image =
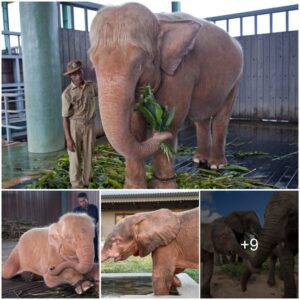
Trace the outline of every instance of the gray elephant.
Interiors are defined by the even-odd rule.
[[[241,242],[241,237],[243,238],[246,232],[257,235],[259,235],[261,228],[259,220],[255,212],[253,211],[234,212],[225,217],[219,218],[208,224],[201,224],[201,262],[203,262],[202,274],[201,297],[208,298],[206,297],[211,297],[210,286],[211,279],[213,275],[214,261],[214,256],[219,254],[223,255],[230,254],[228,255],[237,254],[245,260],[247,261],[251,258],[246,251],[240,246]]]
[[[172,14],[154,14],[144,6],[136,3],[131,3],[121,6],[102,8],[94,18],[91,26],[90,37],[91,47],[89,51],[91,60],[95,69],[98,83],[101,118],[106,135],[112,146],[126,159],[125,188],[147,188],[145,173],[145,158],[154,155],[154,178],[152,184],[153,188],[177,188],[173,164],[160,150],[160,142],[167,140],[176,148],[177,134],[181,125],[187,116],[195,122],[197,138],[197,150],[194,156],[194,161],[208,163],[211,168],[220,168],[226,164],[225,151],[226,134],[230,116],[242,72],[243,60],[242,50],[238,42],[217,26],[213,24],[182,13]],[[150,84],[160,104],[175,109],[175,115],[168,132],[155,132],[152,137],[147,139],[147,130],[145,121],[141,114],[134,110],[134,103],[139,97],[138,89],[146,84]]]
[[[232,229],[239,244],[242,244],[244,240],[249,239],[248,233],[252,234],[257,238],[260,234],[262,228],[258,217],[255,211],[236,211],[231,213],[227,216],[223,218],[224,222]],[[236,261],[236,254],[232,253],[230,256],[230,262],[232,263]],[[238,261],[241,262],[242,258],[238,256]]]
[[[251,275],[251,270],[260,268],[267,258],[275,252],[278,256],[280,263],[280,268],[284,282],[284,297],[293,298],[297,298],[297,289],[294,276],[294,257],[298,252],[298,192],[294,191],[277,191],[279,192],[274,192],[270,201],[265,210],[265,221],[262,230],[257,251],[251,262],[248,262],[247,268],[242,277],[241,282],[241,287],[244,292],[247,288],[247,283]],[[274,272],[276,259],[275,261],[273,256],[273,272]]]

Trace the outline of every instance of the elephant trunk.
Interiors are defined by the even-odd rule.
[[[71,268],[82,274],[86,274],[87,273],[93,268],[94,264],[94,259],[95,255],[94,250],[93,243],[88,243],[92,245],[91,246],[83,248],[81,248],[76,251],[76,255],[78,259],[78,262],[70,261],[71,260],[65,261],[64,261],[60,264],[58,266],[52,267],[50,268],[49,273],[54,276],[56,276],[60,274],[63,270],[67,268]]]
[[[172,134],[168,132],[160,133],[155,133],[153,137],[143,142],[138,142],[131,130],[131,117],[135,95],[135,89],[136,87],[135,82],[131,83],[123,78],[118,80],[114,79],[110,80],[102,78],[102,80],[98,78],[100,107],[101,119],[105,133],[110,143],[115,149],[120,154],[127,158],[138,159],[142,159],[155,153],[159,148],[160,142],[172,137]]]
[[[268,218],[265,223],[260,236],[258,249],[256,255],[249,261],[247,269],[243,274],[241,280],[241,287],[243,291],[247,291],[247,283],[252,273],[253,269],[259,269],[269,256],[275,247],[278,242],[278,238],[276,234],[279,230],[277,229],[278,225],[277,221],[280,217],[273,216],[272,218]]]
[[[102,248],[101,255],[101,262],[103,262],[109,259],[110,257],[111,259],[111,257],[108,252],[107,250],[103,249]]]

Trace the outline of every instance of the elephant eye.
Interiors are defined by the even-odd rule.
[[[121,242],[120,239],[116,239],[112,242],[117,245]]]

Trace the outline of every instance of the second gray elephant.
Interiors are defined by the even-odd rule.
[[[145,174],[145,158],[154,154],[154,179],[152,183],[154,188],[175,188],[176,184],[173,163],[159,150],[161,141],[167,140],[176,148],[177,134],[181,125],[187,116],[195,123],[197,138],[197,150],[194,156],[194,162],[206,162],[213,168],[218,168],[226,164],[225,151],[226,134],[229,121],[243,67],[243,54],[239,43],[216,25],[183,13],[171,14],[154,14],[144,6],[136,3],[130,3],[122,6],[106,7],[100,10],[93,20],[90,33],[91,47],[89,51],[91,60],[95,69],[98,83],[101,119],[106,136],[111,144],[126,160],[125,188],[145,188],[147,184]],[[146,123],[141,114],[134,110],[134,103],[139,97],[139,88],[150,83],[159,104],[175,109],[175,116],[171,124],[169,132],[156,132],[152,137],[147,139]]]
[[[211,297],[210,288],[211,279],[213,275],[214,263],[214,256],[220,254],[237,254],[246,261],[250,259],[250,257],[247,253],[241,246],[242,239],[246,232],[258,236],[261,230],[261,226],[258,217],[254,211],[242,211],[240,212],[233,212],[227,216],[217,219],[211,223],[205,224],[201,224],[201,262],[203,263],[202,274],[201,297]]]
[[[294,273],[295,260],[294,257],[298,252],[298,191],[277,191],[274,192],[270,201],[265,210],[265,219],[262,231],[259,240],[259,245],[256,254],[248,264],[248,268],[244,273],[241,280],[242,290],[246,291],[248,281],[251,275],[251,270],[260,268],[267,258],[271,255],[272,264],[271,267],[269,280],[269,284],[274,284],[274,279],[275,263],[274,254],[279,257],[280,265],[280,269],[284,283],[284,297],[293,298],[298,298],[297,289]]]

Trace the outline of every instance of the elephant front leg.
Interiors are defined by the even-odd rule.
[[[174,168],[174,159],[168,159],[168,157],[160,150],[154,155],[153,166],[153,170],[154,174],[153,175],[152,186],[153,188],[164,189],[172,189],[172,188],[176,189],[177,187],[176,178]],[[172,146],[174,150],[176,150],[177,144],[177,131],[172,133],[174,137],[172,141],[168,143]]]
[[[84,279],[83,275],[79,273],[72,269],[68,268],[61,272],[58,276],[54,276],[47,273],[43,276],[45,283],[48,287],[55,287],[62,284],[69,284],[73,286],[74,286],[75,291],[77,294],[81,294],[85,291],[93,287],[93,283],[88,280],[84,280]]]
[[[145,171],[145,161],[142,159],[133,159],[125,158],[125,181],[124,188],[147,188],[146,176]],[[132,133],[139,142],[141,142],[147,139],[147,132],[146,125],[145,121],[143,117],[138,111],[134,111],[131,116],[131,129]]]
[[[202,274],[201,293],[201,297],[204,298],[210,298],[212,297],[210,291],[211,277],[212,279],[214,264],[214,254],[212,253],[210,253],[204,250],[201,250],[201,260],[203,261]]]
[[[277,258],[278,257],[274,254],[272,254],[269,259],[269,273],[267,282],[270,287],[274,286],[276,282],[275,281],[275,269]]]
[[[297,289],[295,281],[294,272],[294,257],[293,253],[286,243],[285,245],[280,245],[280,248],[278,252],[278,255],[280,263],[280,271],[281,271],[283,275],[284,287],[284,297],[287,298],[297,298]]]
[[[175,272],[175,266],[177,257],[176,254],[176,249],[170,245],[169,246],[157,248],[152,254],[153,265],[152,282],[155,295],[169,295],[173,283]]]

